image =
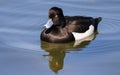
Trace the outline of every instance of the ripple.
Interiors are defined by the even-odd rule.
[[[120,47],[120,44],[118,44],[118,41],[111,41],[106,40],[102,41],[92,41],[87,47],[83,48],[82,47],[82,52],[80,48],[74,51],[72,51],[72,53],[79,54],[96,54],[103,53],[104,54],[110,52],[114,52],[119,51]],[[120,41],[119,40],[119,42],[120,42]],[[76,53],[76,51],[77,51],[77,52]],[[79,51],[79,52],[78,53],[78,51]]]
[[[99,30],[101,34],[109,34],[116,33],[120,33],[120,20],[117,19],[105,18],[102,20],[102,23],[100,27],[102,28],[98,28],[101,30]]]

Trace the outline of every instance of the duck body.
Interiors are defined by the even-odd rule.
[[[77,40],[80,40],[86,38],[86,37],[91,35],[97,30],[98,24],[101,20],[101,17],[95,18],[95,19],[91,17],[79,16],[63,16],[62,14],[62,17],[58,15],[60,15],[61,14],[57,14],[58,16],[58,17],[50,19],[53,21],[49,21],[54,23],[48,24],[47,24],[45,29],[42,31],[41,36],[41,40],[48,42],[57,43],[65,43]],[[53,11],[57,12],[51,8],[50,11],[54,12]],[[49,15],[50,17],[50,13],[49,11]],[[57,7],[52,7],[55,8]]]

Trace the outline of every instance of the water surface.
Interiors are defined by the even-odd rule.
[[[0,3],[0,75],[57,75],[55,74],[62,75],[120,75],[120,59],[119,61],[120,55],[120,11],[119,9],[120,5],[120,1],[118,0],[50,0],[19,0],[21,1],[15,0],[1,0]],[[64,15],[71,15],[71,16],[75,15],[88,16],[97,17],[101,17],[103,18],[101,22],[98,27],[98,33],[94,35],[94,36],[91,41],[80,41],[77,45],[73,42],[64,44],[53,44],[44,42],[39,39],[40,38],[40,34],[43,29],[43,24],[47,21],[48,9],[54,6],[57,6],[62,8],[64,12]]]

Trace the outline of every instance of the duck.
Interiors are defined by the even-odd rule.
[[[43,26],[45,27],[41,33],[40,38],[43,42],[44,41],[52,43],[66,43],[74,41],[81,40],[87,37],[92,35],[93,34],[97,31],[98,25],[102,19],[101,17],[93,18],[94,17],[82,16],[64,16],[63,11],[61,8],[57,7],[53,7],[49,9],[48,16],[48,20],[46,24]]]

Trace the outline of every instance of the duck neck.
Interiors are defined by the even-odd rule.
[[[66,23],[66,22],[64,15],[63,18],[62,16],[60,20],[62,21],[60,21],[61,23],[60,22],[61,26],[61,27],[65,27]]]
[[[62,27],[59,25],[57,25],[53,27],[53,31],[57,33],[60,32],[61,32]]]

